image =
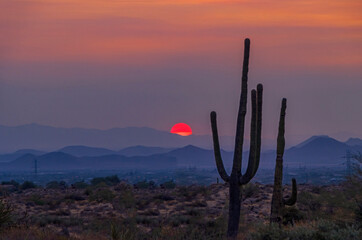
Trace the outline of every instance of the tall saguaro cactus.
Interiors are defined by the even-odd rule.
[[[221,178],[226,182],[229,183],[229,209],[228,230],[227,235],[228,239],[236,239],[238,231],[240,217],[241,197],[240,186],[248,183],[256,174],[259,164],[260,156],[261,136],[262,114],[262,102],[263,86],[260,84],[257,85],[257,90],[252,90],[251,95],[252,107],[250,137],[250,150],[247,170],[244,175],[241,172],[244,134],[245,118],[247,110],[247,92],[248,70],[249,61],[250,43],[250,39],[245,39],[244,48],[244,54],[240,102],[237,120],[237,124],[235,140],[235,146],[232,170],[230,176],[226,172],[221,156],[217,128],[216,113],[214,111],[210,113],[214,147],[214,152],[217,168]]]
[[[284,138],[285,130],[285,122],[286,106],[287,100],[283,97],[280,115],[278,134],[277,141],[277,153],[274,180],[273,197],[272,195],[271,209],[270,222],[276,222],[281,223],[282,219],[282,213],[283,209],[286,205],[290,206],[295,204],[297,199],[297,186],[296,181],[293,177],[292,182],[292,194],[289,199],[284,199],[283,196],[282,186],[283,170],[283,159],[285,144],[285,136]]]

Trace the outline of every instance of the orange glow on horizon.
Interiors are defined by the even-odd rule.
[[[171,129],[170,133],[177,134],[181,136],[187,136],[192,135],[192,130],[190,126],[184,123],[178,123],[174,125]]]

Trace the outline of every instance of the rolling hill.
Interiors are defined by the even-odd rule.
[[[117,152],[104,148],[100,148],[84,146],[68,146],[58,150],[58,152],[62,152],[65,153],[78,157],[84,157],[88,156],[89,157],[94,157],[108,155],[117,154]]]
[[[134,146],[122,149],[123,150],[121,150],[117,152],[121,155],[128,156],[147,156],[156,154],[160,154],[169,152],[173,150],[175,148],[169,148],[155,147],[151,147],[143,146],[137,145],[139,146]]]
[[[1,171],[33,171],[34,167],[35,159],[37,159],[39,171],[62,170],[149,170],[155,170],[183,168],[215,169],[215,162],[213,150],[206,149],[190,145],[175,149],[156,147],[136,146],[123,149],[119,151],[114,151],[107,149],[82,146],[71,146],[63,148],[56,152],[44,153],[34,150],[24,150],[5,155],[0,156],[0,159],[5,159],[8,161],[0,163],[0,167]],[[349,145],[345,142],[341,142],[327,136],[314,136],[295,146],[285,150],[284,161],[284,165],[292,168],[305,167],[342,167],[345,160],[343,157],[348,149],[353,152],[362,152],[362,146],[358,145]],[[260,169],[269,169],[274,168],[276,155],[275,150],[268,150],[261,153]],[[227,171],[231,168],[233,153],[222,150],[222,155]],[[243,157],[243,166],[245,170],[247,164],[248,152],[244,152]]]
[[[36,156],[31,154],[26,154],[13,161],[4,163],[0,163],[0,172],[8,171],[12,171],[16,172],[21,171],[34,171],[35,161],[37,161],[38,171],[66,171],[89,170],[158,170],[173,169],[177,167],[177,159],[171,157],[155,155],[144,157],[140,156],[132,157],[127,157],[119,155],[109,155],[93,157],[77,157],[61,152],[52,152],[40,156]]]
[[[362,146],[354,145],[356,146],[351,146],[344,142],[341,142],[327,136],[314,136],[297,145],[286,150],[284,156],[284,164],[290,167],[308,166],[313,167],[320,167],[325,166],[332,167],[336,167],[338,166],[343,167],[342,165],[345,161],[344,157],[347,150],[354,152],[362,151]],[[269,168],[273,168],[275,165],[275,158],[276,154],[275,151],[269,151],[263,153],[261,162],[262,166]]]

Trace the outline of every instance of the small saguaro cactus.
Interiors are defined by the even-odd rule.
[[[252,90],[251,95],[252,107],[250,137],[250,150],[247,170],[244,175],[241,172],[244,134],[245,119],[247,108],[247,92],[248,70],[249,61],[250,43],[250,39],[245,39],[244,48],[244,54],[240,102],[237,120],[237,124],[235,140],[235,146],[232,170],[230,176],[226,172],[221,156],[218,136],[216,116],[216,112],[210,112],[214,149],[214,153],[217,167],[220,177],[229,184],[229,207],[228,228],[227,235],[228,239],[236,239],[238,231],[240,217],[241,197],[240,187],[248,183],[255,175],[259,166],[261,142],[262,109],[262,102],[263,86],[260,84],[257,85],[257,90]]]
[[[297,186],[296,181],[293,177],[292,182],[292,194],[289,199],[284,199],[283,196],[282,182],[283,174],[283,158],[285,146],[285,136],[284,138],[285,130],[285,122],[286,106],[287,100],[283,97],[280,115],[277,142],[277,153],[274,180],[273,197],[272,195],[271,209],[270,222],[276,222],[280,224],[282,221],[282,216],[283,210],[286,205],[290,206],[295,204],[297,199]]]

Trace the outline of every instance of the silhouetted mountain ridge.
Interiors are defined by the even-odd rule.
[[[67,153],[71,155],[79,157],[90,156],[102,156],[106,155],[117,154],[117,152],[105,148],[101,148],[84,146],[68,146],[58,150],[60,152]]]
[[[0,171],[34,171],[36,160],[37,162],[38,171],[56,171],[73,170],[71,171],[80,170],[137,170],[135,169],[144,170],[153,170],[172,169],[177,167],[177,159],[172,157],[156,155],[143,157],[143,156],[128,157],[116,154],[110,155],[88,157],[78,157],[62,152],[52,152],[40,156],[36,156],[32,154],[26,154],[13,161],[4,163],[0,163]]]
[[[354,146],[362,146],[362,139],[358,138],[350,138],[345,142],[347,145]]]
[[[291,167],[306,166],[319,167],[324,166],[328,166],[332,167],[341,166],[345,160],[343,157],[345,156],[347,150],[354,152],[362,151],[362,146],[350,146],[343,142],[341,142],[327,136],[314,136],[299,144],[286,150],[285,149],[284,160],[284,164]],[[261,165],[267,168],[273,168],[275,165],[276,154],[274,150],[273,152],[264,153],[262,154]]]
[[[215,164],[214,153],[212,149],[201,148],[193,145],[186,145],[186,146],[174,149],[142,146],[135,146],[118,151],[114,151],[107,149],[82,146],[68,146],[56,152],[52,152],[40,155],[30,153],[40,153],[35,150],[20,151],[23,155],[10,162],[4,163],[0,163],[0,169],[5,170],[30,170],[34,168],[34,162],[37,158],[39,170],[71,170],[86,169],[90,170],[117,169],[122,170],[151,169],[155,170],[190,167],[215,169]],[[285,150],[284,159],[284,163],[290,167],[308,166],[313,167],[330,166],[334,167],[338,166],[342,167],[342,163],[346,160],[343,157],[348,149],[353,152],[362,152],[362,146],[355,145],[351,146],[327,136],[313,136],[300,144]],[[274,168],[276,155],[275,150],[262,151],[260,168]],[[231,166],[233,156],[232,152],[221,150],[225,166],[229,170]],[[243,155],[243,166],[245,169],[248,159],[248,153],[246,150]],[[129,155],[123,157],[122,152]]]
[[[169,152],[175,149],[173,148],[169,148],[155,147],[151,147],[138,145],[136,146],[129,147],[127,148],[121,149],[118,153],[125,156],[147,156],[156,154],[160,154]]]
[[[46,153],[46,152],[30,149],[20,149],[22,150],[18,150],[12,153],[4,154],[0,154],[0,162],[9,162],[14,160],[26,154],[41,155]]]
[[[60,128],[40,125],[38,124],[30,124],[26,125],[12,127],[0,125],[0,152],[9,152],[24,148],[44,150],[45,151],[53,151],[68,146],[92,146],[98,148],[106,148],[114,150],[138,145],[167,148],[172,148],[181,147],[190,144],[202,147],[212,147],[212,141],[210,135],[192,135],[187,137],[183,137],[176,134],[172,134],[167,131],[162,131],[146,127],[136,127],[114,128],[106,130],[79,128]],[[227,143],[232,142],[231,137],[221,137],[223,143]]]

